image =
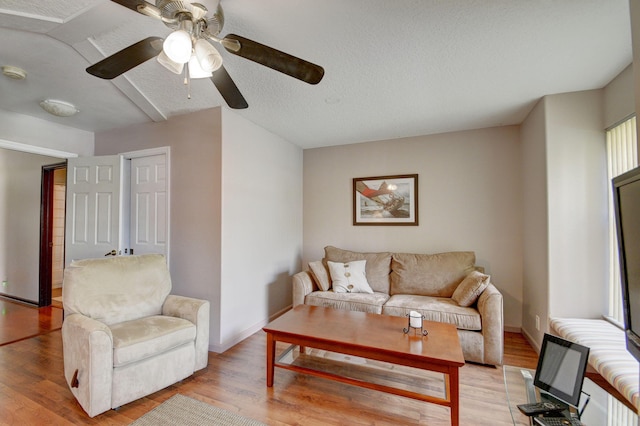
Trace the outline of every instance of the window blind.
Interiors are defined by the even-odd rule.
[[[609,310],[608,315],[620,324],[624,323],[618,252],[618,246],[616,232],[611,180],[615,177],[638,166],[636,118],[635,116],[610,129],[606,133],[607,167],[608,175],[609,233]]]

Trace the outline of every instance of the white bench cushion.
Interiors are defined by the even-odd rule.
[[[590,348],[589,363],[595,370],[627,399],[633,406],[637,407],[640,397],[639,374],[639,362],[627,351],[624,331],[607,321],[602,319],[552,318],[550,323],[551,327],[560,337]]]

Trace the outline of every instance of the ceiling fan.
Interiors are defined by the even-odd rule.
[[[88,73],[103,79],[112,79],[124,73],[154,57],[167,69],[177,74],[184,73],[186,85],[193,78],[210,78],[228,105],[234,109],[243,109],[249,106],[234,82],[222,64],[222,58],[211,42],[218,43],[230,53],[250,60],[310,84],[318,84],[323,77],[325,71],[322,67],[262,44],[234,34],[229,34],[222,38],[217,37],[224,25],[224,15],[218,0],[212,15],[202,3],[178,0],[156,0],[155,5],[143,0],[111,0],[116,3],[147,16],[161,20],[166,26],[174,30],[166,39],[152,36],[133,44],[87,68]]]

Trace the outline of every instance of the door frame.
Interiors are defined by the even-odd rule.
[[[40,229],[39,279],[39,292],[38,307],[50,306],[52,302],[52,246],[53,224],[54,184],[54,171],[67,168],[67,162],[65,162],[42,166],[41,190]]]

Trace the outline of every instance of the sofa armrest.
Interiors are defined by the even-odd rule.
[[[482,331],[484,343],[484,360],[485,364],[501,365],[503,361],[504,349],[504,331],[503,308],[503,296],[499,291],[491,282],[480,296],[477,305],[482,321]]]
[[[107,325],[78,313],[69,315],[65,318],[62,327],[64,374],[71,391],[87,414],[92,417],[111,409],[113,358],[113,340],[111,331]]]
[[[181,318],[188,320],[196,325],[196,341],[195,343],[196,355],[194,372],[204,368],[208,365],[209,328],[210,320],[210,305],[209,301],[200,299],[174,295],[168,295],[163,305],[162,312],[163,315]]]
[[[314,291],[318,290],[317,286],[314,280],[311,275],[311,271],[302,271],[295,274],[292,279],[293,285],[293,307],[298,306],[296,305],[304,304],[306,295],[307,295]]]

